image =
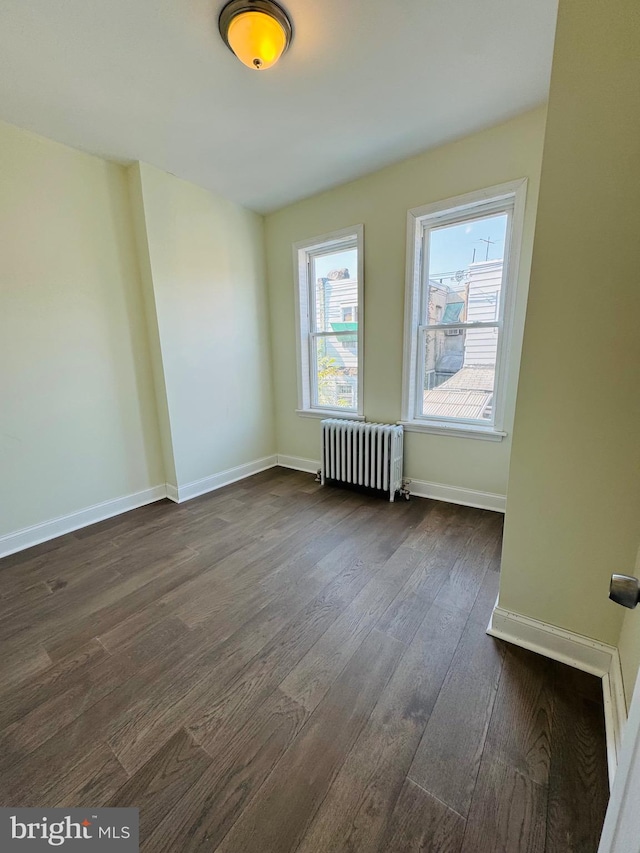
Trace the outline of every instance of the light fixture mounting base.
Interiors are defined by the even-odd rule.
[[[292,40],[293,32],[291,21],[284,8],[272,0],[231,0],[221,10],[218,20],[218,26],[221,37],[231,52],[234,52],[228,40],[228,32],[231,21],[239,14],[252,11],[266,14],[273,18],[282,26],[286,40],[283,54],[287,50]]]

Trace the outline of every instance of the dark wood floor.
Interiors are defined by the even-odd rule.
[[[303,853],[436,851],[450,853],[587,853],[595,852],[608,796],[602,699],[599,680],[488,637],[484,632],[497,591],[502,518],[495,513],[418,499],[395,504],[315,484],[312,476],[275,469],[183,505],[160,502],[1,561],[0,796],[3,806],[139,806],[143,851],[223,851],[227,853]]]

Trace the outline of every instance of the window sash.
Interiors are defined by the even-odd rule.
[[[307,272],[308,298],[307,302],[309,311],[308,318],[308,326],[310,334],[322,334],[317,329],[318,321],[317,312],[316,293],[317,279],[315,273],[315,259],[323,257],[352,249],[356,249],[359,255],[358,239],[356,238],[341,240],[317,250],[307,251]],[[360,259],[358,256],[357,262],[358,268],[360,265]]]
[[[319,401],[317,348],[315,343],[317,339],[328,337],[342,337],[346,336],[357,337],[357,332],[349,331],[336,333],[330,332],[326,333],[322,332],[310,332],[308,336],[309,340],[310,393],[310,404],[313,409],[319,409],[331,411],[335,411],[336,406],[323,405]],[[350,413],[357,413],[357,408],[359,373],[356,377],[356,406],[352,407],[340,406],[338,410]]]
[[[311,414],[316,411],[356,417],[362,419],[363,391],[363,341],[359,330],[364,320],[363,291],[363,225],[357,225],[310,240],[294,244],[294,266],[296,275],[297,361],[298,385],[298,413]],[[350,307],[358,306],[358,328],[344,331],[322,330],[319,325],[316,307],[316,286],[315,261],[319,258],[355,248],[357,253],[356,270],[349,270],[356,289],[355,301],[351,300]],[[324,338],[339,340],[349,338],[354,344],[357,372],[353,397],[356,404],[352,407],[320,404],[318,400],[318,365],[316,353],[318,342]]]
[[[522,179],[409,210],[407,217],[407,284],[406,289],[402,421],[409,428],[413,422],[417,426],[433,424],[437,431],[455,433],[456,424],[471,429],[470,435],[485,433],[505,434],[502,430],[505,414],[507,379],[515,306],[527,180]],[[503,259],[502,282],[494,320],[450,323],[429,322],[429,252],[431,232],[441,228],[502,214],[507,217]],[[427,333],[485,328],[497,330],[495,370],[491,406],[491,418],[474,419],[428,414],[423,414],[424,377],[426,370],[425,338]]]
[[[345,331],[340,331],[318,332],[312,331],[308,333],[310,338],[329,337],[358,337],[358,330],[343,330]]]
[[[461,424],[482,426],[486,428],[495,426],[495,419],[496,409],[495,405],[498,376],[498,367],[500,350],[502,322],[493,322],[469,323],[450,324],[433,326],[422,326],[418,328],[417,361],[414,418],[418,421],[429,422],[433,421],[445,424]],[[426,341],[428,333],[434,331],[445,331],[457,328],[461,329],[494,328],[498,330],[497,348],[493,386],[491,399],[492,413],[491,419],[485,418],[467,418],[437,415],[423,412],[424,403],[425,381]]]
[[[422,235],[420,255],[417,260],[420,265],[420,295],[419,304],[420,308],[419,319],[420,325],[431,325],[424,319],[428,320],[428,306],[430,282],[429,274],[430,258],[429,248],[431,231],[449,226],[477,220],[490,216],[505,215],[507,218],[503,262],[502,279],[497,310],[497,321],[503,322],[507,295],[507,284],[505,272],[508,268],[508,255],[512,237],[512,228],[515,199],[510,199],[507,203],[503,200],[483,205],[479,212],[472,208],[462,215],[456,215],[455,211],[447,211],[438,218],[434,217],[422,222]]]
[[[431,324],[419,325],[417,328],[418,333],[428,330],[433,331],[442,331],[458,329],[491,328],[502,328],[503,324],[503,320],[499,319],[494,321],[482,321],[464,322],[445,324]],[[344,334],[355,334],[347,332]]]

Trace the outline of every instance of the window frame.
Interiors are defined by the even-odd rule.
[[[527,185],[527,178],[517,180],[440,201],[409,210],[407,216],[407,256],[404,339],[402,415],[401,422],[408,431],[413,431],[497,441],[501,441],[507,434],[504,430],[505,401],[516,302]],[[422,320],[429,266],[427,235],[430,227],[448,225],[502,212],[509,213],[506,237],[499,311],[497,320],[472,323],[435,324],[423,325]],[[420,350],[419,337],[431,331],[475,328],[498,328],[498,340],[492,409],[492,423],[486,424],[480,420],[418,414],[419,381],[424,369],[419,363]]]
[[[297,413],[302,416],[328,418],[337,417],[363,421],[364,385],[363,381],[364,353],[364,225],[358,224],[292,244],[295,287],[296,336],[296,352],[298,399]],[[312,329],[311,309],[314,304],[314,284],[311,280],[311,259],[315,256],[350,248],[357,248],[357,292],[358,296],[357,363],[357,408],[353,409],[327,407],[313,404],[316,394],[317,375],[314,366],[314,340],[325,335],[335,337],[353,335],[354,331],[336,332],[319,332]]]

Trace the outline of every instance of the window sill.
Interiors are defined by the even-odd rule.
[[[500,442],[507,436],[506,432],[490,428],[485,428],[477,426],[473,426],[441,424],[432,422],[412,421],[399,421],[398,423],[402,425],[407,432],[415,432],[444,435],[460,438],[466,438]]]
[[[318,418],[324,419],[331,418],[331,419],[335,418],[359,421],[365,421],[365,417],[356,413],[350,412],[346,412],[343,410],[318,410],[296,409],[296,413],[301,417]]]

